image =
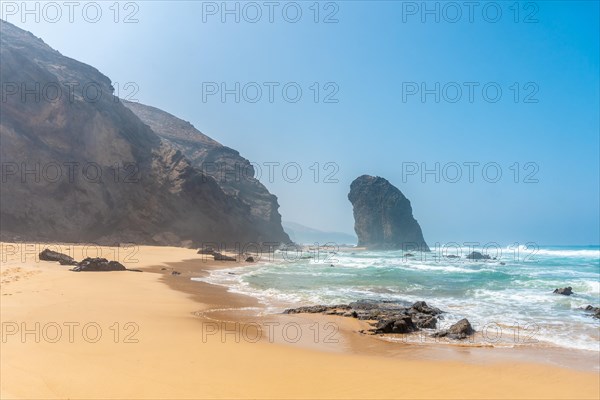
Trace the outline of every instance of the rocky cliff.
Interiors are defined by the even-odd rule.
[[[364,175],[359,177],[352,182],[348,198],[352,204],[355,221],[355,231],[358,237],[358,246],[376,249],[403,249],[409,251],[430,251],[424,239],[420,226],[413,216],[410,201],[395,187],[383,178]]]
[[[215,179],[225,193],[238,199],[250,210],[250,218],[258,229],[270,232],[280,241],[289,242],[289,238],[282,228],[281,216],[278,211],[279,207],[276,196],[270,194],[266,188],[255,176],[255,171],[250,161],[241,156],[238,151],[224,146],[196,129],[193,125],[157,108],[137,103],[124,101],[125,106],[130,109],[145,123],[170,146],[179,150],[191,161],[192,165],[207,175]]]
[[[236,196],[227,191],[212,177],[201,172],[173,142],[163,140],[114,95],[110,79],[94,68],[62,55],[31,34],[0,20],[0,45],[2,97],[0,121],[0,158],[2,164],[0,218],[0,232],[4,240],[12,239],[109,243],[122,242],[157,244],[259,242],[288,240],[280,225],[256,224],[252,202],[241,194]],[[206,137],[207,142],[218,144]]]

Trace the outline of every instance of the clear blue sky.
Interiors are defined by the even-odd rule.
[[[266,166],[261,180],[279,197],[283,218],[323,230],[353,232],[352,208],[346,197],[352,180],[362,174],[382,175],[400,188],[410,200],[428,242],[534,242],[542,244],[597,244],[599,240],[599,131],[599,7],[597,1],[569,2],[550,1],[520,2],[517,15],[512,1],[493,3],[500,5],[501,17],[489,2],[481,2],[471,16],[464,5],[458,18],[455,9],[441,1],[438,23],[435,15],[421,14],[422,2],[343,1],[332,4],[320,3],[319,23],[314,22],[313,2],[299,2],[303,15],[297,24],[285,21],[282,9],[289,2],[280,2],[269,23],[269,9],[261,5],[262,17],[254,24],[255,9],[247,8],[237,24],[232,15],[211,14],[217,2],[136,1],[138,23],[124,24],[122,19],[136,8],[122,9],[115,24],[111,2],[101,2],[103,14],[98,24],[85,21],[80,10],[74,10],[74,23],[69,23],[65,8],[58,23],[35,22],[32,15],[22,24],[22,12],[2,18],[34,33],[65,55],[93,65],[117,83],[136,82],[140,90],[134,98],[190,121],[200,130],[255,162],[299,163],[304,175],[297,184],[284,181],[279,166],[273,182],[268,182]],[[265,85],[262,99],[256,103],[211,95],[203,102],[203,82],[249,83],[280,82],[271,104]],[[427,175],[424,183],[419,175],[402,176],[413,165],[430,168],[448,166],[446,179]],[[424,83],[431,89],[440,82],[440,103],[433,96],[408,95],[409,82]],[[280,89],[286,82],[297,82],[304,92],[301,100],[293,104],[284,100]],[[489,183],[482,176],[482,165],[496,162],[503,172],[499,182]],[[326,162],[337,163],[336,183],[324,183]],[[328,81],[338,86],[337,103],[324,103],[322,98],[336,86],[324,87]],[[522,182],[535,167],[524,165],[529,162],[537,164],[536,183]],[[451,183],[455,170],[450,163],[460,164],[463,175],[459,182]],[[468,182],[468,162],[478,162],[473,183]],[[314,103],[311,83],[320,82],[320,102]],[[316,184],[310,166],[320,162],[321,173]],[[477,82],[472,103],[465,82]],[[514,162],[520,163],[519,183],[514,183]],[[462,90],[462,98],[452,104],[457,84]],[[336,23],[322,23],[326,16],[335,12]],[[493,104],[496,86],[502,90],[502,98]],[[286,17],[293,20],[296,9],[288,5]],[[489,83],[488,100],[483,97],[482,87]],[[495,177],[494,169],[489,169],[488,181]],[[514,102],[517,81],[520,99]]]

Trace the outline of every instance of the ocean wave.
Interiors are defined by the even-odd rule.
[[[469,262],[454,259],[431,261],[402,257],[402,252],[377,252],[336,255],[338,263],[333,266],[308,259],[290,263],[280,259],[270,263],[211,271],[207,277],[193,279],[228,287],[229,291],[256,297],[265,307],[265,313],[280,312],[284,309],[304,305],[346,303],[360,299],[389,300],[408,303],[423,300],[446,311],[439,324],[449,324],[465,317],[475,326],[483,327],[487,324],[497,324],[508,327],[514,324],[540,326],[536,338],[539,342],[567,348],[599,351],[599,322],[581,309],[589,304],[598,306],[600,291],[600,270],[595,266],[593,257],[598,257],[598,250],[586,249],[545,249],[538,263],[508,262],[501,266],[499,261]],[[571,296],[561,296],[551,293],[556,287],[572,286],[575,294]]]
[[[572,258],[587,258],[600,260],[600,249],[566,249],[564,248],[560,249],[538,248],[528,247],[523,245],[519,245],[518,249],[521,253],[530,254],[534,256],[540,256]],[[505,249],[512,251],[516,250],[513,247],[509,246]]]

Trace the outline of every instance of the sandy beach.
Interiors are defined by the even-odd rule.
[[[230,263],[210,261],[192,249],[140,246],[136,252],[114,252],[119,248],[98,248],[102,255],[144,272],[72,272],[57,263],[40,261],[35,257],[41,246],[3,243],[1,271],[1,395],[3,399],[91,398],[382,398],[600,398],[600,378],[597,372],[586,368],[568,368],[542,362],[543,357],[530,357],[499,349],[470,349],[392,344],[356,333],[363,323],[353,319],[311,315],[253,317],[261,306],[254,298],[228,293],[225,288],[189,280]],[[78,259],[82,258],[84,247],[60,245],[60,250]],[[487,360],[490,351],[498,355]],[[181,275],[171,275],[173,269]]]

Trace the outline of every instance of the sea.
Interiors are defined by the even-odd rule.
[[[466,317],[490,346],[547,346],[600,352],[600,321],[582,309],[589,305],[600,308],[600,246],[554,246],[510,245],[489,249],[478,249],[460,246],[435,248],[429,253],[394,251],[370,251],[350,248],[338,249],[314,246],[292,251],[280,250],[263,257],[257,263],[212,271],[208,277],[192,279],[228,287],[229,291],[253,296],[263,304],[262,314],[278,313],[287,308],[320,304],[330,305],[347,303],[359,300],[390,301],[409,304],[421,300],[444,311],[438,325],[438,330]],[[464,257],[475,249],[491,255],[489,260],[471,260]],[[554,289],[571,286],[573,294],[569,296],[554,294]]]

